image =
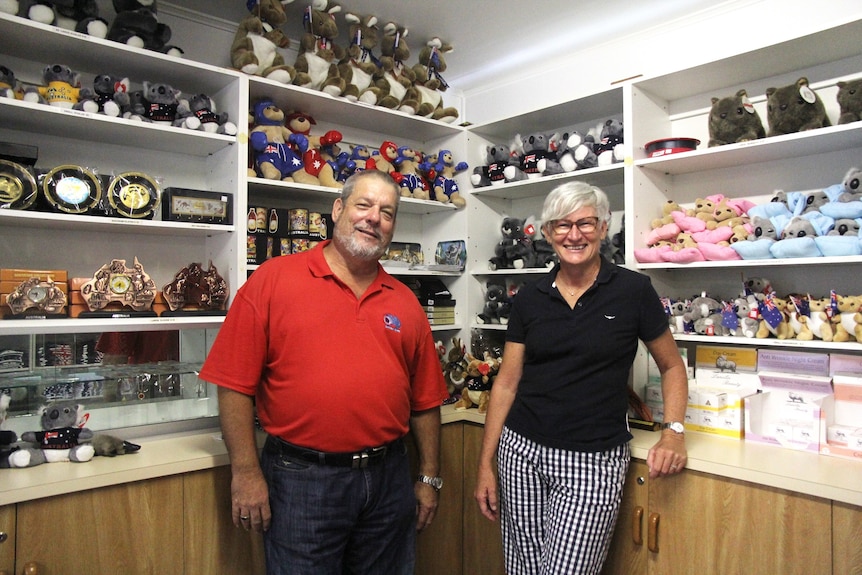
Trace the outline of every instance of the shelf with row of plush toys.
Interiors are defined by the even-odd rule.
[[[275,197],[289,193],[292,199],[332,201],[351,172],[369,167],[389,173],[400,183],[402,191],[401,212],[423,214],[452,211],[465,206],[460,194],[453,195],[434,183],[436,175],[454,177],[456,172],[465,170],[467,165],[456,161],[446,143],[463,130],[458,127],[395,111],[358,104],[317,91],[252,77],[249,82],[251,103],[249,133],[251,154],[248,187],[254,197]],[[272,161],[266,150],[267,142],[284,142],[305,169]]]
[[[632,85],[634,168],[630,190],[632,221],[630,258],[639,269],[770,267],[817,265],[841,266],[862,263],[862,239],[858,238],[862,215],[862,196],[859,192],[859,168],[862,164],[862,97],[862,60],[855,45],[841,34],[859,32],[859,22],[669,75],[636,82]]]
[[[804,281],[799,291],[788,291],[786,285],[798,290],[800,284],[785,278],[777,285],[766,277],[754,276],[737,282],[735,292],[732,285],[710,286],[710,290],[691,296],[677,297],[663,291],[661,298],[668,316],[669,327],[676,340],[754,346],[767,344],[773,347],[799,347],[862,352],[862,316],[859,312],[862,298],[857,292],[845,292],[821,286],[836,284],[831,282]],[[844,286],[851,285],[846,282],[839,282]]]

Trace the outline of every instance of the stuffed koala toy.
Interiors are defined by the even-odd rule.
[[[9,467],[14,468],[30,467],[46,463],[63,461],[82,462],[90,461],[96,453],[91,443],[81,443],[92,439],[94,433],[84,426],[89,416],[83,411],[83,405],[72,402],[58,402],[43,407],[40,412],[41,431],[29,431],[22,434],[21,440],[34,446],[24,447],[10,454],[8,460]]]
[[[484,324],[507,324],[511,307],[511,302],[505,285],[496,281],[489,281],[486,287],[483,310],[477,317],[478,322]]]
[[[859,79],[845,82],[841,81],[837,82],[838,90],[837,97],[840,113],[838,124],[844,124],[862,120],[862,79]]]
[[[505,183],[504,169],[509,165],[510,154],[510,150],[508,146],[503,144],[493,144],[484,147],[483,152],[485,159],[485,164],[474,168],[471,177],[471,182],[474,187],[485,187]]]
[[[843,187],[843,191],[838,197],[838,202],[848,202],[862,200],[862,170],[853,166],[846,173],[842,182]]]
[[[712,147],[762,138],[766,136],[761,118],[749,100],[746,92],[743,88],[733,96],[721,98],[712,98],[712,105],[708,119],[709,139],[708,147]]]
[[[504,168],[504,175],[506,182],[522,181],[550,174],[562,173],[563,170],[556,158],[556,154],[551,148],[550,137],[543,133],[535,132],[522,137],[518,135],[517,140],[518,151],[517,160]]]
[[[525,219],[513,217],[504,217],[500,229],[503,238],[498,243],[495,247],[495,256],[488,261],[490,270],[505,269],[520,269],[534,267],[535,253],[532,244],[532,238],[535,227]]]
[[[768,136],[773,136],[793,133],[830,126],[831,123],[826,113],[825,107],[821,99],[809,86],[807,78],[802,77],[794,84],[778,88],[770,88],[766,89],[767,105]]]

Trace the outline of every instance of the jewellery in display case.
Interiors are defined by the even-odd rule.
[[[0,208],[6,208],[18,210],[25,210],[33,205],[38,195],[38,189],[35,178],[29,169],[22,165],[12,161],[0,159]]]

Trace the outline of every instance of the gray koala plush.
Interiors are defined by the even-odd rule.
[[[862,170],[853,166],[846,174],[842,182],[844,190],[838,197],[838,202],[848,202],[862,200]]]
[[[859,234],[860,226],[856,219],[848,218],[840,218],[835,221],[834,227],[826,234],[829,236],[858,236]]]
[[[550,140],[549,136],[543,133],[532,133],[519,138],[518,148],[521,153],[517,156],[519,160],[517,164],[511,164],[505,168],[504,175],[507,182],[520,181],[551,174],[564,173],[556,157],[556,153],[551,150]]]
[[[509,164],[510,155],[511,157],[509,146],[502,144],[493,144],[485,147],[485,164],[480,166],[475,167],[471,175],[471,182],[474,187],[485,187],[505,182],[504,170]]]
[[[788,223],[781,233],[781,239],[808,237],[815,237],[817,234],[814,226],[811,221],[806,218],[799,216],[794,216]]]
[[[767,103],[768,136],[773,136],[793,133],[830,126],[831,124],[822,101],[818,95],[810,88],[807,78],[802,77],[794,84],[778,88],[770,88],[766,89]]]
[[[74,402],[59,402],[50,404],[41,409],[40,416],[41,431],[27,431],[21,435],[21,440],[32,445],[32,447],[23,447],[11,453],[8,459],[8,466],[12,468],[30,467],[46,463],[63,461],[82,462],[90,461],[96,453],[93,447],[88,441],[93,438],[93,431],[83,426],[86,419],[82,405]]]
[[[733,96],[718,98],[713,97],[708,122],[710,140],[707,146],[711,147],[763,138],[766,134],[760,116],[748,99],[746,90],[742,89]]]

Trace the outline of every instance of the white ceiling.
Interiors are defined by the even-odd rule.
[[[448,70],[442,75],[454,90],[466,91],[498,78],[502,74],[540,63],[550,57],[556,57],[638,32],[716,5],[716,0],[538,0],[531,2],[520,0],[494,0],[489,2],[476,0],[345,0],[341,3],[342,13],[373,14],[383,23],[393,21],[409,29],[408,39],[412,54],[409,64],[413,64],[421,46],[436,35],[456,49],[446,57]],[[175,0],[171,3],[237,23],[248,14],[244,0]],[[286,7],[290,17],[284,29],[291,39],[298,39],[302,31],[302,12],[310,4],[310,0],[295,0]],[[346,35],[346,24],[342,16],[338,18],[341,41]]]

